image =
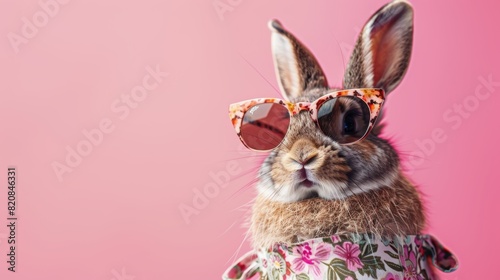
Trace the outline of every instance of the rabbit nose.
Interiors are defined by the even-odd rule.
[[[288,169],[292,170],[296,170],[315,167],[317,164],[320,156],[319,151],[316,146],[312,141],[305,139],[300,139],[295,142],[289,152],[286,158]]]
[[[300,159],[293,158],[291,155],[290,159],[297,163],[302,165],[303,166],[309,165],[313,163],[318,157],[317,153],[313,154],[306,155],[305,157],[304,157]]]

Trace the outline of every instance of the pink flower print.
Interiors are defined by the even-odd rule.
[[[400,275],[393,275],[392,273],[388,273],[383,280],[400,280],[402,279],[398,276]]]
[[[344,241],[343,246],[336,245],[333,252],[346,261],[347,267],[348,269],[352,271],[356,271],[358,269],[363,267],[363,265],[359,258],[360,250],[359,251],[359,246],[350,242],[345,242]]]
[[[305,271],[309,274],[311,270],[316,276],[319,276],[321,272],[319,267],[320,262],[328,259],[331,251],[331,245],[325,243],[321,243],[318,245],[314,244],[314,242],[306,242],[296,246],[293,250],[293,256],[294,258],[292,262],[293,269],[298,273]]]
[[[414,240],[415,246],[416,244],[416,249],[417,249],[420,255],[424,255],[425,253],[424,241],[422,237],[418,235],[417,235]]]
[[[262,262],[262,267],[265,269],[267,269],[268,265],[267,259],[263,259]]]
[[[287,269],[287,264],[280,254],[276,253],[272,253],[270,256],[269,262],[268,265],[270,266],[271,270],[275,270],[278,271],[279,276],[282,277],[284,278],[282,279],[286,279]]]
[[[333,235],[332,234],[331,239],[333,243],[337,243],[341,241],[338,235]]]
[[[404,280],[424,280],[424,278],[417,273],[417,262],[416,255],[414,251],[410,250],[408,245],[404,245],[403,248],[403,256],[400,255],[400,262],[404,269]]]

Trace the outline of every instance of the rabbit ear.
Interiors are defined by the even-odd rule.
[[[307,90],[315,88],[328,88],[328,83],[324,73],[316,59],[308,49],[297,39],[290,33],[276,20],[269,21],[269,27],[272,32],[272,50],[274,61],[275,69],[280,87],[284,97],[289,99],[297,97],[303,94]]]
[[[413,8],[409,3],[403,0],[395,0],[379,9],[369,20],[364,27],[358,39],[346,71],[343,84],[345,88],[372,87],[383,88],[387,94],[394,89],[401,81],[404,76],[409,64],[411,54],[413,35]]]

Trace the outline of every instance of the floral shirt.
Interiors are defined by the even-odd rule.
[[[251,251],[238,260],[236,264],[227,270],[222,277],[223,280],[236,280],[249,279],[259,273],[261,280],[276,280],[280,279],[305,280],[319,279],[338,280],[372,279],[395,280],[431,280],[436,278],[432,271],[430,264],[444,272],[451,272],[457,269],[458,262],[455,256],[430,235],[413,235],[390,238],[379,237],[369,234],[349,234],[345,235],[334,235],[329,237],[313,239],[290,245],[282,244],[276,244],[267,250]]]

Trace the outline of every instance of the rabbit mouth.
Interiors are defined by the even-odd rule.
[[[316,183],[308,179],[304,179],[304,180],[296,184],[294,192],[298,195],[297,196],[296,200],[298,201],[312,198],[316,198],[320,197],[319,192],[319,185]]]
[[[300,170],[296,171],[296,175],[299,182],[297,183],[298,187],[302,187],[311,188],[314,186],[315,182],[311,180],[312,175],[313,176],[309,170],[306,170],[306,168],[302,167]]]
[[[303,180],[300,184],[300,185],[305,187],[307,188],[311,188],[314,184],[315,183],[309,180],[310,179],[307,179]]]

